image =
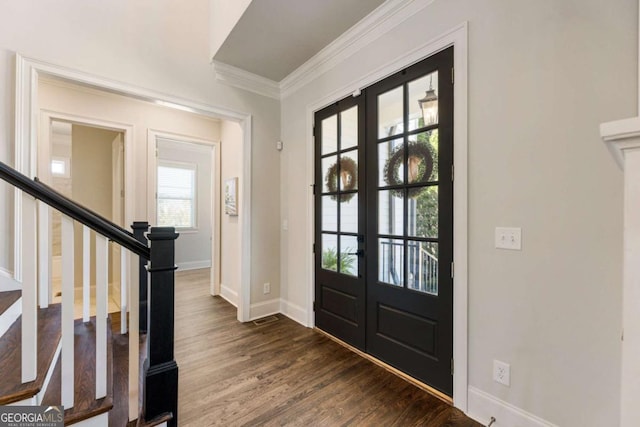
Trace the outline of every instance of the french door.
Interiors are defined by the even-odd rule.
[[[447,394],[452,395],[453,295],[452,265],[453,257],[453,49],[452,47],[364,89],[359,97],[345,99],[315,114],[316,160],[316,326]]]
[[[365,351],[365,265],[364,261],[365,195],[364,152],[364,119],[363,96],[345,99],[315,114],[315,140],[316,175],[315,198],[316,213],[315,240],[315,300],[316,326],[360,349]]]

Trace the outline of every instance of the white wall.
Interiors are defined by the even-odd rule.
[[[238,294],[240,290],[240,262],[241,257],[240,244],[240,217],[245,214],[244,207],[239,203],[238,216],[230,216],[224,213],[224,191],[220,190],[220,203],[222,207],[221,218],[221,249],[220,253],[221,259],[221,295],[237,307],[238,301]],[[221,178],[222,188],[224,188],[224,180],[238,176],[238,201],[242,201],[242,177],[241,173],[242,167],[242,145],[243,133],[239,124],[227,121],[221,121]]]
[[[534,2],[503,0],[436,0],[430,5],[282,101],[282,136],[285,143],[281,167],[282,219],[288,219],[289,231],[282,231],[282,299],[304,308],[309,288],[307,265],[310,250],[305,239],[311,218],[306,214],[310,189],[305,168],[311,147],[307,146],[306,107],[463,22],[469,20],[469,210],[469,385],[554,424],[588,426],[617,425],[619,420],[622,229],[622,175],[599,138],[599,123],[635,115],[637,51],[637,1],[613,0],[605,6],[598,0],[545,0]],[[493,235],[495,226],[522,226],[523,249],[520,253],[494,249]],[[492,359],[498,359],[511,364],[511,387],[505,387],[492,381]],[[484,416],[487,408],[469,408]]]
[[[98,213],[106,218],[114,220],[112,208],[112,183],[113,179],[112,160],[112,141],[117,137],[118,132],[85,126],[73,125],[71,139],[71,177],[72,199]],[[81,261],[83,252],[83,239],[82,224],[74,221],[74,258]],[[83,280],[83,263],[78,261],[74,263],[76,288],[82,288]],[[95,287],[96,279],[96,253],[92,248],[90,259],[90,281]],[[111,268],[114,261],[112,254],[114,244],[110,246],[110,260]],[[91,247],[95,248],[95,233],[91,234]]]
[[[51,3],[34,0],[25,0],[20,2],[2,1],[0,17],[0,154],[0,160],[13,164],[14,70],[14,53],[19,52],[27,56],[130,84],[194,101],[252,114],[253,137],[252,214],[251,250],[252,256],[252,287],[261,287],[265,280],[279,282],[279,263],[273,261],[271,254],[279,252],[279,212],[271,206],[279,206],[279,157],[272,143],[279,139],[280,113],[278,101],[216,83],[209,61],[209,0],[193,0],[187,6],[180,0],[156,0],[93,2],[78,0]],[[13,269],[13,249],[11,205],[0,199],[0,229],[5,237],[0,242],[0,268]]]
[[[135,221],[148,219],[151,224],[154,219],[149,219],[147,209],[149,200],[147,183],[148,129],[198,138],[218,140],[220,129],[219,121],[125,97],[52,80],[42,80],[39,86],[39,105],[41,109],[61,113],[70,114],[90,119],[99,119],[118,124],[133,126],[133,152],[135,167]]]

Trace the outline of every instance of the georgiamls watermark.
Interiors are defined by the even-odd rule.
[[[0,427],[64,427],[64,410],[62,406],[0,406]]]

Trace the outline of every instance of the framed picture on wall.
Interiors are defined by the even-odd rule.
[[[238,179],[239,178],[236,177],[225,180],[224,193],[224,208],[225,214],[232,216],[237,216],[238,214],[237,195]]]

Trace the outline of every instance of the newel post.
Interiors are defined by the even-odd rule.
[[[175,262],[175,240],[178,236],[173,227],[152,227],[150,232],[147,236],[150,242],[150,263],[148,269],[150,273],[148,325],[148,338],[147,357],[144,367],[143,412],[146,420],[150,420],[164,413],[172,413],[173,417],[168,426],[177,426],[178,384],[178,366],[174,359],[174,274],[176,269]]]
[[[148,286],[146,264],[146,260],[141,257],[139,259],[139,329],[140,333],[147,333],[147,315],[148,295],[147,290]],[[147,246],[147,239],[145,235],[149,228],[148,222],[137,222],[137,221],[132,224],[133,233],[136,239]]]

